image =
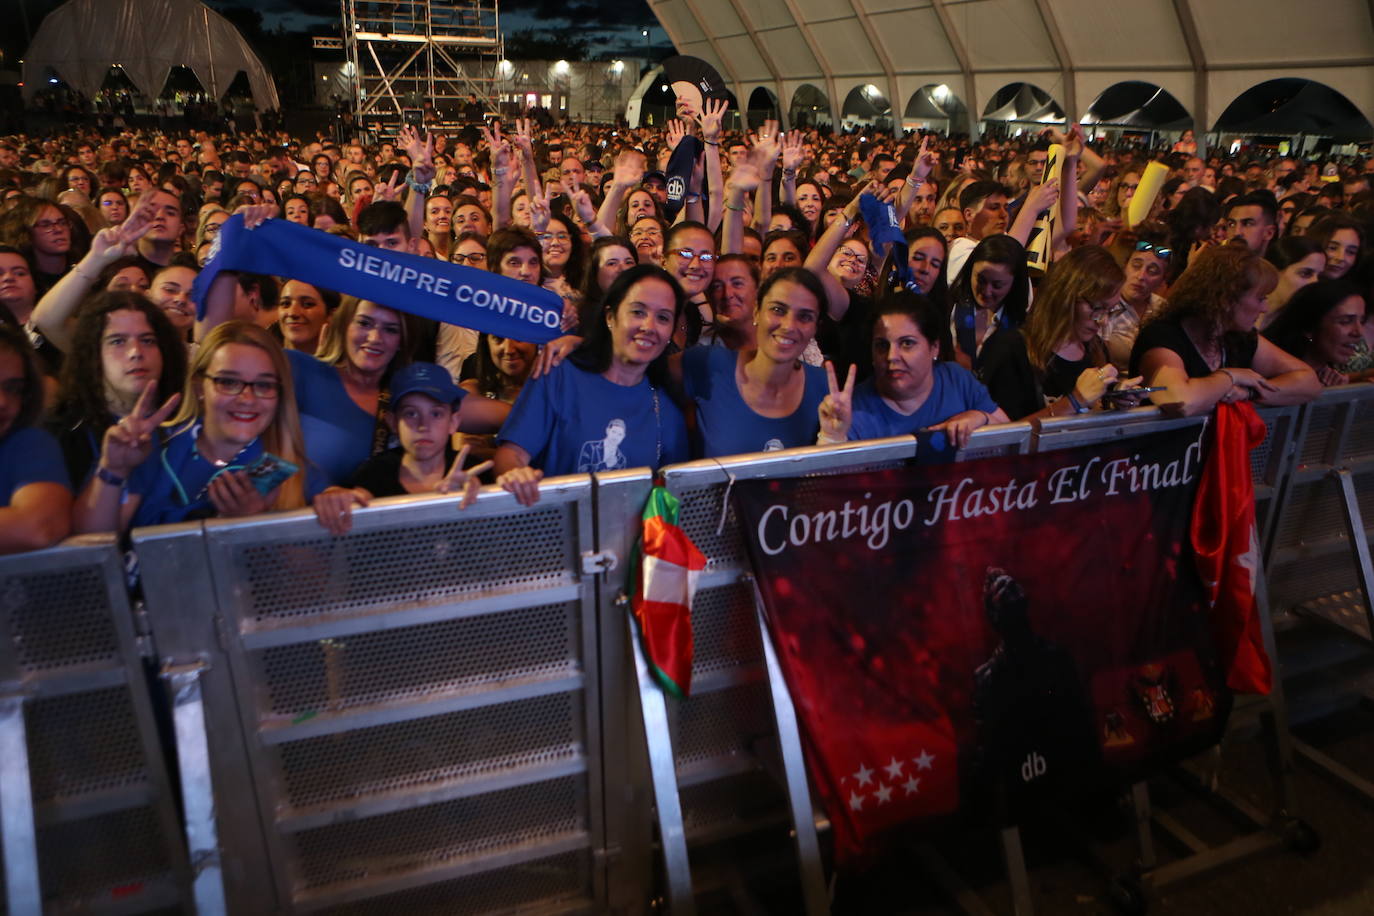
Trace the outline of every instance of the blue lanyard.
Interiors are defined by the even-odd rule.
[[[203,499],[207,494],[209,485],[226,472],[244,470],[245,466],[237,463],[231,463],[217,469],[193,499],[188,497],[185,488],[178,475],[171,467],[167,457],[168,448],[165,442],[159,452],[162,466],[169,477],[175,490],[180,506],[184,508]],[[201,421],[196,421],[193,425],[174,435],[178,435],[189,431],[191,442],[190,447],[192,460],[205,460],[197,453],[196,442],[203,425]],[[255,439],[238,452],[235,457],[234,462],[258,440]]]

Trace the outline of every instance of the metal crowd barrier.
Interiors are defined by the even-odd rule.
[[[353,533],[334,539],[308,513],[163,527],[133,533],[146,601],[146,626],[129,608],[121,553],[111,544],[71,546],[0,560],[0,825],[9,911],[192,909],[204,913],[333,913],[646,912],[659,892],[672,912],[729,912],[761,875],[797,898],[797,912],[820,913],[828,907],[817,827],[787,693],[760,628],[750,569],[727,493],[733,479],[828,474],[899,465],[915,457],[915,440],[904,438],[687,463],[664,470],[666,483],[683,501],[681,524],[709,559],[693,609],[696,649],[691,699],[667,699],[647,675],[628,612],[625,576],[651,480],[645,469],[549,480],[533,509],[491,489],[463,512],[452,498],[408,497],[357,511]],[[1369,630],[1369,526],[1374,510],[1374,387],[1330,390],[1309,407],[1264,410],[1270,438],[1251,456],[1258,514],[1275,608],[1331,618]],[[958,459],[1029,453],[1137,435],[1181,422],[1144,410],[979,430]],[[1030,900],[1014,835],[1002,837],[1015,900]],[[148,689],[139,643],[154,644],[167,704]],[[176,754],[165,756],[153,710],[163,706]],[[181,819],[166,772],[169,759],[180,774]]]
[[[190,873],[178,836],[178,821],[124,581],[123,556],[110,539],[91,539],[89,543],[0,558],[0,801],[0,834],[3,838],[4,894],[10,916],[34,916],[42,912],[138,913],[179,908],[190,904]]]
[[[462,512],[453,498],[410,497],[355,512],[352,533],[334,538],[307,512],[138,532],[135,537],[164,674],[202,682],[201,701],[177,736],[209,746],[208,773],[183,773],[183,785],[199,783],[214,792],[203,827],[218,835],[229,912],[468,914],[538,907],[543,912],[603,911],[608,901],[601,753],[602,679],[598,668],[592,482],[586,476],[546,481],[539,505],[526,511],[507,494],[491,490]]]

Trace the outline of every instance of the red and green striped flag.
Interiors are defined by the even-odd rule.
[[[690,611],[700,574],[706,563],[706,558],[677,524],[680,501],[663,486],[654,486],[644,510],[642,538],[632,568],[634,579],[632,609],[642,635],[642,645],[653,675],[667,693],[680,698],[689,694],[693,654],[693,642]]]

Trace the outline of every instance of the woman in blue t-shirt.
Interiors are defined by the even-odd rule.
[[[830,368],[830,391],[819,407],[822,443],[915,434],[923,429],[941,431],[959,447],[966,446],[971,432],[983,426],[1008,422],[1008,418],[973,374],[953,361],[948,330],[943,313],[925,297],[904,290],[892,293],[877,305],[871,337],[874,376],[855,387],[853,367],[843,388],[838,385]]]
[[[35,425],[42,411],[44,384],[38,360],[22,328],[0,321],[0,555],[48,547],[68,535],[71,518],[71,494],[59,446],[49,434]]]
[[[585,341],[567,360],[545,374],[526,383],[499,436],[495,461],[499,484],[527,506],[539,499],[538,481],[544,476],[648,466],[654,469],[688,457],[684,416],[664,390],[667,374],[665,352],[686,299],[676,281],[657,265],[637,265],[618,276],[607,292],[602,319],[589,325]]]
[[[114,531],[208,517],[240,517],[275,510],[299,508],[305,505],[302,436],[296,413],[292,379],[282,347],[268,331],[248,322],[230,321],[218,326],[201,342],[188,373],[184,394],[174,394],[155,410],[156,383],[150,382],[129,413],[106,430],[97,469],[78,497],[74,513],[75,527],[81,533]],[[268,453],[298,468],[264,495],[246,471]]]
[[[803,363],[800,357],[814,338],[827,297],[820,280],[809,270],[794,267],[778,269],[767,278],[760,289],[754,315],[756,347],[734,351],[721,347],[694,347],[673,358],[675,370],[680,373],[683,391],[695,410],[696,452],[704,458],[814,445],[818,427],[817,410],[827,391],[824,370]]]

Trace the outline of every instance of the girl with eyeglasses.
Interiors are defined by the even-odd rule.
[[[1109,314],[1118,302],[1125,275],[1109,252],[1099,246],[1084,246],[1074,249],[1053,263],[1023,328],[994,336],[984,349],[981,376],[992,397],[1012,421],[1032,416],[1049,417],[1086,413],[1098,407],[1111,384],[1118,379],[1118,370],[1110,362],[1101,335]]]
[[[127,415],[106,430],[96,471],[77,499],[73,515],[77,532],[125,531],[130,528],[210,517],[238,517],[304,506],[304,447],[290,371],[282,348],[269,333],[250,323],[232,320],[217,327],[202,342],[188,373],[185,392],[173,394],[158,406],[157,384],[150,382]],[[260,493],[245,470],[267,453],[297,466],[297,471],[267,494]]]

